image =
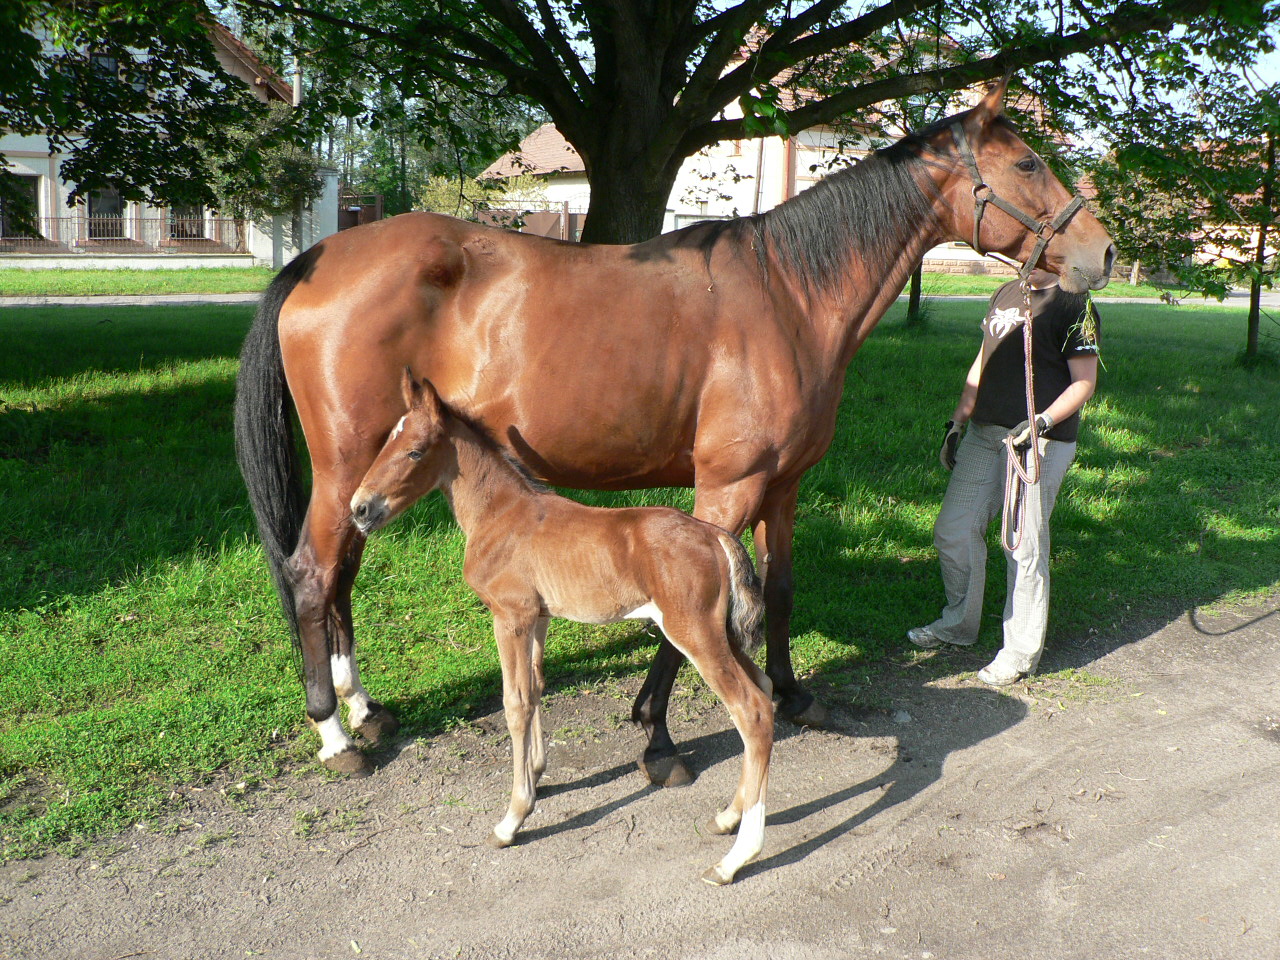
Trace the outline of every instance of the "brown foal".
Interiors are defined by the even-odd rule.
[[[418,382],[406,367],[401,388],[407,409],[363,478],[350,503],[352,518],[364,535],[388,523],[427,492],[442,489],[466,538],[464,577],[492,613],[503,676],[504,708],[513,750],[513,787],[508,811],[489,839],[494,846],[507,847],[534,808],[536,783],[546,768],[539,705],[543,689],[543,654],[548,621],[555,616],[586,623],[607,623],[627,619],[652,619],[725,704],[745,746],[742,774],[732,803],[711,822],[714,833],[740,832],[728,854],[702,876],[709,884],[727,884],[763,847],[767,777],[773,739],[772,684],[749,657],[761,638],[763,607],[751,560],[739,541],[724,530],[668,507],[604,509],[581,505],[534,485],[487,436],[445,407],[429,381]]]

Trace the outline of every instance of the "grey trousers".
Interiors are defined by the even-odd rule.
[[[936,636],[952,644],[967,645],[978,640],[986,574],[987,532],[992,520],[999,516],[1004,500],[1006,449],[1001,442],[1008,432],[1007,427],[971,422],[958,448],[956,462],[934,530],[934,539],[939,555],[947,604],[939,618],[928,627]],[[1026,490],[1022,538],[1015,551],[1007,551],[1007,593],[1003,618],[1003,646],[995,661],[1016,671],[1034,673],[1045,644],[1049,606],[1050,518],[1061,483],[1075,455],[1076,443],[1042,440],[1041,478]]]

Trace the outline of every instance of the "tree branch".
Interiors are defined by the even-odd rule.
[[[1168,30],[1185,19],[1203,13],[1212,6],[1212,0],[1184,0],[1163,7],[1164,16],[1154,17],[1150,6],[1131,2],[1123,4],[1114,14],[1101,20],[1097,28],[1083,29],[1065,36],[1051,34],[1018,48],[1002,51],[984,59],[873,81],[808,104],[781,115],[792,132],[830,122],[854,110],[887,100],[960,88],[1004,75],[1008,71],[1040,62],[1059,59],[1122,40],[1135,33]],[[680,142],[679,149],[687,154],[725,139],[748,139],[761,134],[746,129],[742,119],[709,121],[691,129]]]

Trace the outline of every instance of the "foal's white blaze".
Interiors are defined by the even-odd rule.
[[[404,429],[407,417],[407,414],[402,416],[393,429],[388,439],[388,442],[397,438]]]
[[[743,815],[735,843],[728,853],[714,869],[726,883],[732,880],[740,868],[755,858],[763,848],[765,821],[765,803],[761,801],[753,806]]]
[[[355,749],[355,743],[347,734],[342,725],[337,710],[334,714],[322,722],[312,724],[322,740],[322,746],[317,757],[322,761],[327,760],[349,749]]]
[[[349,724],[354,728],[361,727],[370,712],[370,698],[360,682],[358,668],[352,657],[345,655],[336,655],[331,658],[331,672],[335,691],[347,703],[349,710]]]

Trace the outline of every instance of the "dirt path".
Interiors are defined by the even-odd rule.
[[[737,780],[739,744],[720,708],[699,696],[684,698],[673,727],[701,774],[693,787],[663,791],[646,787],[631,761],[640,739],[626,722],[627,692],[549,699],[550,767],[538,806],[518,847],[494,852],[482,842],[505,806],[510,770],[498,715],[430,741],[403,743],[370,780],[338,783],[311,772],[241,794],[234,785],[187,794],[187,817],[115,837],[84,856],[14,863],[0,869],[0,956],[24,960],[155,958],[624,958],[982,958],[1271,960],[1280,955],[1280,612],[1272,605],[1213,617],[1192,614],[1121,637],[1050,652],[1045,670],[1088,665],[1089,679],[1042,681],[1009,696],[956,676],[982,665],[968,653],[944,653],[902,669],[873,695],[879,709],[854,709],[827,690],[837,726],[821,733],[779,725],[765,854],[730,888],[712,889],[697,878],[728,846],[702,828]]]

